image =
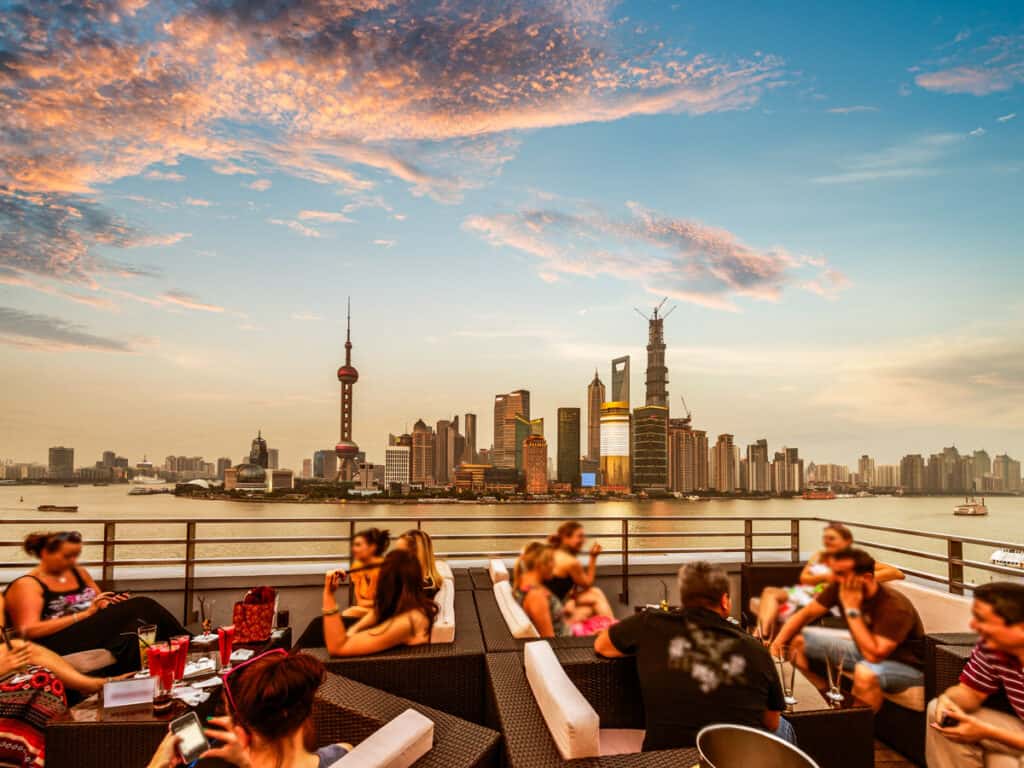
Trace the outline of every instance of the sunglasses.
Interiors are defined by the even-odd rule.
[[[55,534],[50,540],[54,541],[76,543],[82,543],[82,534],[77,531],[66,531]]]
[[[231,683],[232,679],[237,679],[237,675],[240,671],[262,659],[275,656],[287,656],[287,652],[283,649],[279,648],[264,652],[234,667],[230,670],[223,674],[222,678],[229,705],[232,713],[238,712],[237,711],[231,688]]]

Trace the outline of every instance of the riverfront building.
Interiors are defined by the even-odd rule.
[[[606,393],[604,385],[600,379],[596,368],[594,378],[588,386],[587,391],[587,412],[588,416],[587,431],[587,459],[593,462],[598,462],[600,458],[600,418],[601,406],[606,400]]]
[[[548,493],[548,458],[547,443],[543,436],[531,433],[524,441],[522,450],[525,480],[525,490],[527,494],[538,495]]]
[[[625,492],[631,488],[630,439],[630,415],[628,403],[614,401],[601,404],[601,442],[600,449],[601,485],[603,489],[610,491]]]
[[[517,468],[516,457],[522,442],[516,442],[516,416],[529,421],[530,415],[530,393],[525,390],[517,390],[509,393],[496,395],[494,403],[494,437],[491,458],[494,467],[508,469]]]
[[[665,491],[668,487],[668,460],[667,451],[668,406],[649,405],[636,408],[633,413],[632,436],[632,485],[636,491]]]
[[[566,483],[576,487],[580,482],[580,428],[581,412],[579,408],[562,407],[557,410],[558,431],[557,438],[557,479],[559,483]]]
[[[49,448],[48,473],[48,478],[60,480],[71,480],[74,476],[74,449],[61,446]]]
[[[386,446],[385,453],[385,462],[384,485],[386,489],[390,489],[392,485],[398,485],[402,487],[408,486],[411,481],[411,458],[412,450],[410,446],[400,445]]]

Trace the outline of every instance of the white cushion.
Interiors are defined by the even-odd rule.
[[[605,756],[641,753],[643,744],[646,733],[643,729],[601,729],[599,733],[600,755]]]
[[[511,634],[516,638],[522,639],[539,638],[540,635],[512,593],[511,585],[507,580],[492,585],[496,601]]]
[[[372,734],[347,754],[334,763],[328,768],[409,768],[433,747],[434,723],[428,718],[412,709],[408,709]]]
[[[920,615],[926,633],[941,633],[968,632],[971,618],[971,598],[942,592],[907,581],[902,580],[885,583],[887,587],[897,590],[909,598]]]
[[[599,719],[598,714],[569,679],[549,644],[544,641],[525,644],[524,649],[525,673],[536,701],[553,739],[563,759],[568,760],[589,757],[598,757],[601,753]]]
[[[436,560],[435,563],[437,569],[443,580],[449,580],[454,581],[454,574],[450,566],[446,561]]]
[[[492,584],[502,581],[509,581],[509,572],[504,562],[499,559],[491,559],[488,568]]]
[[[445,577],[439,590],[434,599],[440,609],[431,630],[431,643],[452,643],[455,639],[455,610],[454,606],[455,592],[454,581]]]

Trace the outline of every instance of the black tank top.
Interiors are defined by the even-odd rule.
[[[41,587],[43,591],[43,606],[41,616],[42,621],[59,618],[88,610],[97,595],[94,589],[86,584],[76,567],[73,571],[77,586],[71,590],[60,592],[52,590],[40,579],[32,575],[27,575],[15,580],[5,590],[4,595],[19,580],[26,578],[36,581]]]
[[[554,577],[544,582],[544,586],[556,596],[560,601],[565,602],[568,596],[575,586],[574,580],[568,576],[562,577]]]

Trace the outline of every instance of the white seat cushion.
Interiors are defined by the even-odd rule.
[[[492,585],[496,601],[511,634],[516,638],[522,639],[539,638],[539,634],[519,603],[515,599],[512,593],[511,585],[507,580]]]
[[[431,630],[431,643],[452,643],[455,639],[455,610],[454,606],[455,592],[454,581],[444,578],[441,587],[434,599],[440,609]]]
[[[524,648],[524,663],[526,676],[536,701],[553,739],[563,759],[567,760],[599,756],[601,752],[599,718],[598,714],[569,679],[550,646],[546,641],[527,643]]]
[[[646,732],[641,729],[601,729],[599,733],[600,755],[605,756],[641,753]]]
[[[436,560],[435,563],[437,569],[443,580],[449,580],[454,581],[454,574],[450,566],[446,561]]]
[[[971,618],[971,598],[945,593],[906,580],[886,582],[886,586],[900,592],[910,599],[921,618],[926,633],[945,633],[968,632]]]
[[[347,754],[328,768],[408,768],[433,748],[434,723],[428,718],[412,709],[408,709],[372,734]]]
[[[491,559],[488,568],[492,584],[502,581],[509,581],[509,572],[504,562],[499,559]]]

